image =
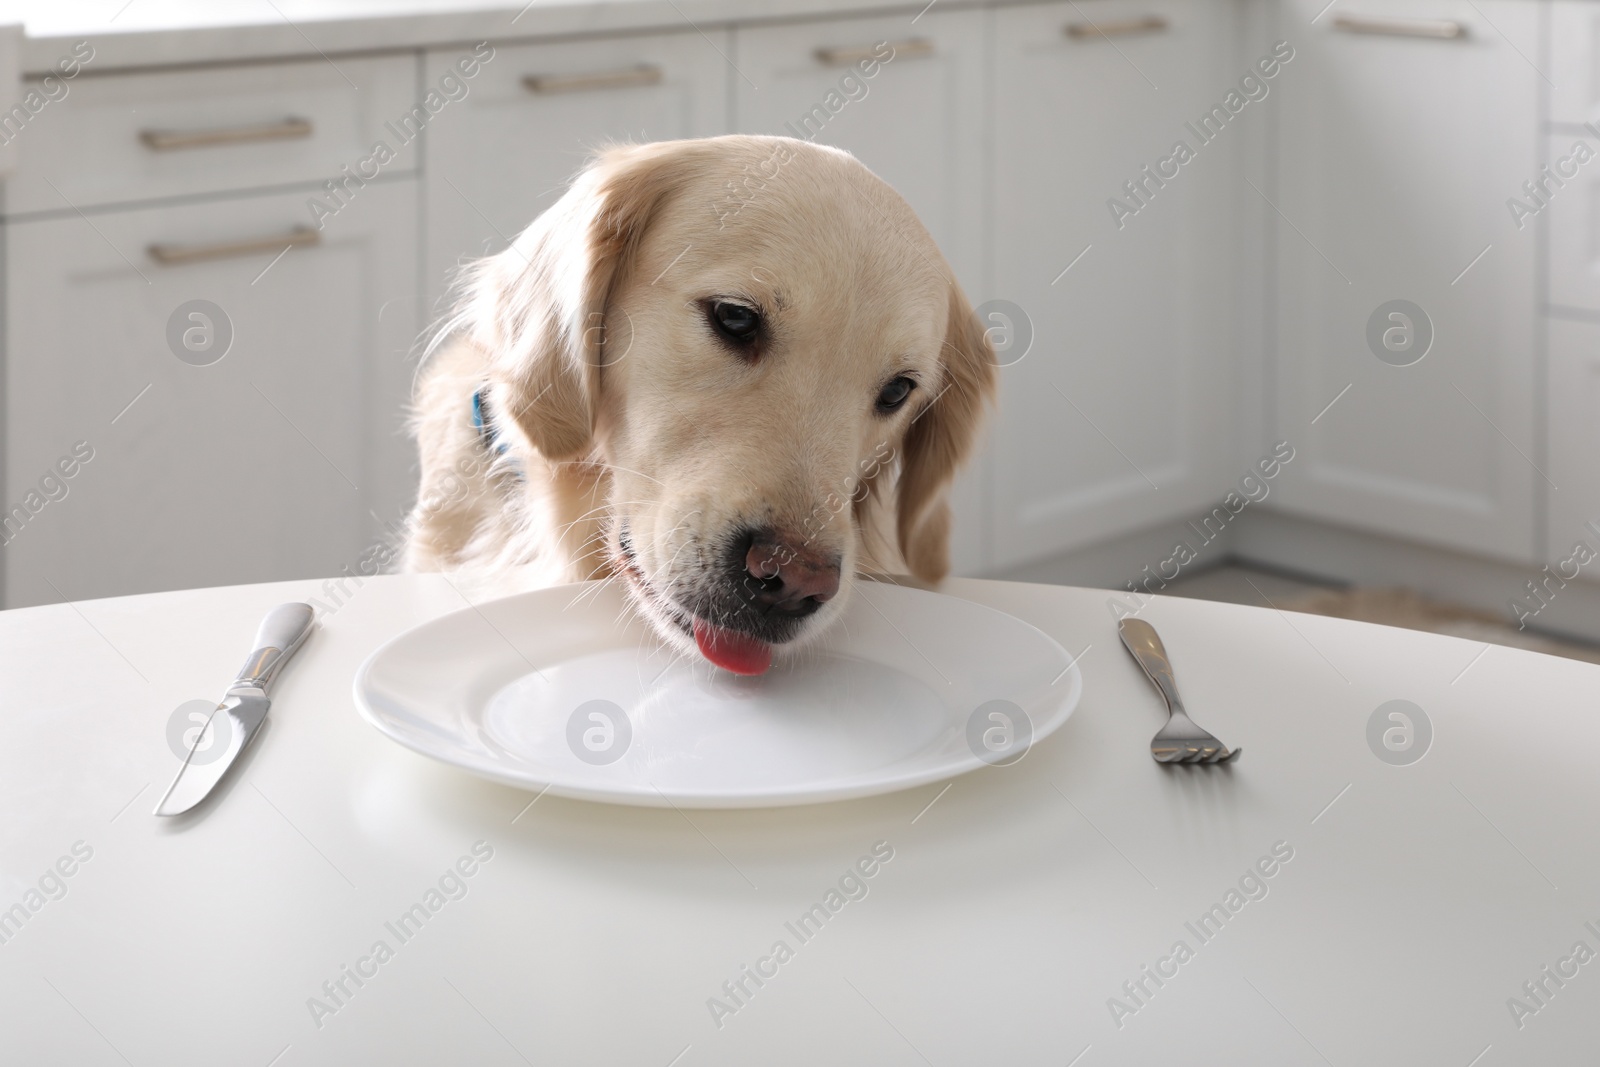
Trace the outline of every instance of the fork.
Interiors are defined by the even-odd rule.
[[[1153,627],[1140,619],[1123,618],[1118,627],[1123,643],[1161,693],[1169,710],[1169,721],[1152,737],[1151,750],[1154,759],[1161,763],[1221,763],[1236,760],[1243,748],[1229,749],[1213,735],[1200,727],[1188,716],[1177,690],[1174,674],[1165,648]]]

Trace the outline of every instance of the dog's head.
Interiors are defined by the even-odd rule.
[[[765,670],[773,648],[819,632],[838,614],[863,550],[863,518],[871,507],[892,510],[893,542],[877,559],[900,557],[914,575],[935,582],[947,571],[948,514],[943,492],[973,442],[982,408],[993,390],[994,362],[985,334],[936,246],[909,207],[894,191],[846,153],[787,138],[729,137],[610,148],[505,252],[482,264],[472,277],[465,320],[492,357],[490,401],[516,443],[550,460],[599,461],[611,472],[607,552],[645,615],[664,636],[735,671]]]

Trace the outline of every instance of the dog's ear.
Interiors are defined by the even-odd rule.
[[[613,287],[629,268],[647,224],[683,178],[695,155],[668,143],[603,150],[576,179],[562,198],[534,221],[508,249],[471,267],[465,283],[465,298],[456,321],[489,356],[489,402],[500,431],[519,436],[548,460],[580,457],[591,448],[605,344],[605,310]]]
[[[914,418],[903,441],[901,468],[897,488],[897,534],[902,556],[913,575],[928,582],[938,582],[948,571],[950,513],[944,492],[973,447],[986,405],[995,391],[995,355],[987,334],[958,285],[951,283],[946,332],[943,345],[942,378],[932,389],[933,397]]]

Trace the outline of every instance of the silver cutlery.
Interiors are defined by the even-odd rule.
[[[254,650],[206,724],[196,735],[184,763],[153,812],[158,816],[178,815],[194,807],[211,792],[259,731],[271,704],[266,692],[282,668],[307,637],[314,623],[313,609],[306,603],[287,603],[270,610],[257,631]],[[226,729],[227,750],[217,759],[202,763],[195,762],[195,753],[211,743],[221,729]]]
[[[1212,734],[1198,726],[1188,715],[1179,696],[1173,671],[1165,648],[1153,627],[1140,619],[1125,618],[1118,624],[1122,642],[1163,696],[1169,711],[1169,720],[1152,738],[1151,751],[1155,761],[1163,763],[1217,763],[1234,761],[1241,754],[1242,748],[1229,749]]]

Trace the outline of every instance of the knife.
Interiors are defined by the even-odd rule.
[[[265,693],[279,672],[312,631],[314,610],[306,603],[287,603],[270,610],[258,629],[253,652],[204,727],[197,732],[184,763],[152,814],[170,817],[190,810],[211,792],[259,731],[271,704]],[[218,715],[227,716],[228,748],[220,758],[197,764],[193,758],[213,728]]]

